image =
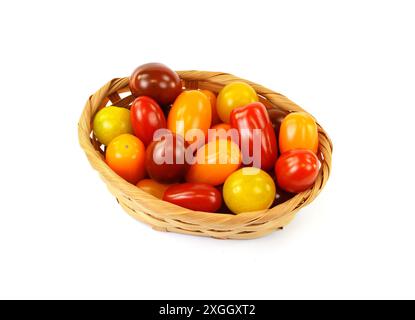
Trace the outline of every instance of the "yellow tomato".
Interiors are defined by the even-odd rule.
[[[209,100],[205,94],[197,90],[188,90],[190,91],[185,91],[178,96],[171,109],[168,116],[167,125],[169,130],[184,137],[187,142],[192,143],[196,140],[196,136],[193,136],[191,132],[196,133],[198,132],[191,129],[198,129],[206,136],[211,124],[211,119],[212,115],[211,106]]]
[[[235,172],[226,179],[223,189],[223,196],[226,204],[233,213],[238,214],[245,212],[258,211],[268,209],[272,204],[275,198],[276,192],[275,184],[272,178],[265,171],[251,167],[246,167]]]
[[[232,82],[224,87],[220,92],[217,98],[216,107],[217,105],[217,111],[220,118],[223,122],[228,123],[230,122],[230,115],[232,110],[236,108],[244,106],[250,103],[259,101],[256,93],[254,89],[249,85],[243,82]]]
[[[128,109],[114,106],[110,106],[102,109],[95,115],[93,123],[93,131],[99,142],[107,146],[113,139],[122,134],[129,133],[133,133],[132,128],[130,117],[130,112]]]
[[[152,179],[144,179],[140,181],[139,181],[137,185],[137,187],[150,194],[157,198],[162,199],[167,188],[171,186],[171,184],[163,184],[156,181]]]
[[[280,129],[279,138],[279,145],[281,153],[296,149],[307,149],[312,151],[316,153],[318,149],[318,130],[317,125],[314,119],[308,114],[304,112],[293,112],[286,116],[282,122]]]
[[[239,168],[241,163],[241,154],[238,146],[230,140],[224,139],[217,139],[210,142],[201,147],[197,152],[196,157],[196,163],[192,164],[187,173],[186,178],[187,182],[200,183],[204,183],[217,186],[216,185],[223,184],[227,177]]]

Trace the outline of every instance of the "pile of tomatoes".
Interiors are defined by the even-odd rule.
[[[314,118],[303,112],[285,112],[275,109],[268,109],[260,102],[257,93],[249,84],[242,82],[232,82],[222,88],[218,95],[208,90],[184,90],[179,76],[166,66],[158,63],[150,63],[138,67],[130,77],[130,89],[135,99],[129,108],[109,106],[98,111],[93,120],[93,129],[96,139],[105,146],[105,161],[112,170],[129,182],[158,198],[192,210],[211,212],[231,212],[236,214],[267,209],[312,186],[318,175],[320,164],[316,155],[318,148],[318,130]]]

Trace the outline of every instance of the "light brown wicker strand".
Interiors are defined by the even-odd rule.
[[[225,239],[250,239],[263,236],[281,228],[288,224],[299,210],[314,200],[326,183],[330,175],[332,146],[330,139],[324,130],[319,125],[319,146],[320,158],[322,163],[319,175],[313,187],[306,191],[298,194],[291,199],[271,209],[257,212],[250,212],[238,215],[226,214],[215,214],[189,210],[157,199],[125,181],[111,170],[106,164],[100,151],[91,134],[91,121],[97,110],[105,105],[110,100],[112,104],[126,107],[132,100],[131,96],[121,99],[119,93],[128,92],[129,78],[112,79],[88,99],[78,125],[79,141],[93,168],[97,170],[113,195],[128,214],[160,231],[166,231]],[[284,96],[255,83],[225,73],[217,72],[193,71],[179,71],[178,73],[186,87],[208,89],[217,92],[225,85],[234,81],[243,81],[252,85],[267,106],[277,108],[290,112],[304,110]]]

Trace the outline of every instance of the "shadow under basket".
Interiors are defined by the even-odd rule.
[[[321,167],[315,183],[311,188],[294,196],[290,199],[267,210],[261,211],[244,213],[237,215],[222,213],[209,213],[189,210],[158,199],[127,182],[110,169],[104,161],[104,153],[100,144],[92,134],[92,121],[97,111],[108,105],[113,105],[121,107],[129,107],[134,99],[129,90],[129,77],[111,80],[88,99],[78,125],[79,142],[93,168],[98,171],[101,177],[126,212],[136,219],[148,224],[158,231],[165,231],[224,239],[249,239],[261,237],[282,228],[289,223],[300,209],[312,202],[323,188],[328,180],[331,168],[332,143],[324,130],[318,124],[319,138],[319,148],[318,155],[321,162]],[[242,81],[251,85],[267,108],[275,108],[288,112],[300,111],[304,110],[284,96],[274,92],[262,86],[226,73],[199,71],[178,71],[179,75],[186,89],[207,89],[217,93],[227,84],[236,81]]]

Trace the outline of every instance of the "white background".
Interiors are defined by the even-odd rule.
[[[415,276],[414,143],[415,25],[413,1],[163,1],[16,1],[0,3],[0,86],[1,90],[0,129],[0,298],[195,298],[199,299],[244,298],[415,298]],[[86,99],[110,79],[129,75],[136,66],[151,61],[162,62],[177,70],[194,69],[229,72],[283,93],[314,115],[331,136],[334,146],[332,175],[324,192],[283,231],[253,241],[224,241],[157,232],[125,215],[90,165],[78,144],[77,123]]]

